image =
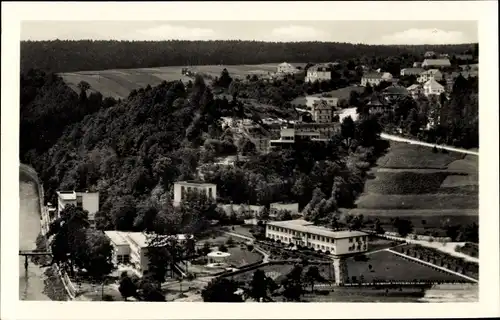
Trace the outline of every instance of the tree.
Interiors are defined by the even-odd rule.
[[[355,124],[353,120],[349,115],[348,117],[344,118],[341,124],[341,136],[345,139],[347,147],[349,148],[350,146],[351,141],[355,136],[355,132],[356,128]]]
[[[101,280],[114,270],[114,265],[112,261],[113,248],[105,234],[101,231],[90,229],[86,231],[86,240],[85,244],[87,248],[85,251],[86,258],[81,260],[81,267],[85,268],[89,276]]]
[[[236,292],[238,289],[238,285],[235,281],[225,278],[217,278],[208,283],[207,286],[202,290],[201,294],[204,302],[242,302],[241,296],[237,295]]]
[[[314,266],[309,266],[309,267],[305,275],[305,279],[311,284],[311,292],[315,291],[314,290],[314,283],[322,278],[319,271],[318,267],[313,265]]]
[[[173,266],[179,257],[177,240],[172,237],[163,236],[156,234],[148,234],[147,239],[148,246],[147,249],[146,254],[149,260],[148,273],[150,275],[150,279],[156,281],[159,287],[163,283],[171,266]]]
[[[394,218],[393,225],[394,226],[401,237],[405,237],[410,233],[413,231],[413,226],[411,221],[407,219]]]
[[[265,272],[259,269],[254,272],[252,279],[250,283],[250,296],[256,300],[256,301],[260,301],[261,297],[263,299],[267,297],[268,283],[267,278],[265,274]]]
[[[303,268],[297,265],[292,270],[286,277],[283,281],[282,284],[284,288],[283,294],[286,300],[291,301],[300,301],[300,298],[303,293],[302,274]]]
[[[155,280],[150,278],[151,277],[145,277],[141,280],[139,289],[140,291],[140,296],[144,301],[157,302],[161,302],[165,301],[165,296],[161,289],[161,287],[157,284]]]
[[[126,302],[128,297],[135,297],[137,294],[137,286],[133,281],[128,275],[126,271],[122,271],[119,287],[119,290],[121,294]]]
[[[225,68],[224,68],[221,73],[221,75],[218,80],[216,84],[221,87],[226,88],[228,88],[233,80],[232,79],[229,74],[228,70]]]

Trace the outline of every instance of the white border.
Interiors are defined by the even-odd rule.
[[[499,265],[498,154],[498,41],[498,6],[496,1],[419,2],[415,1],[399,2],[231,2],[119,3],[115,2],[63,3],[18,3],[12,2],[2,3],[2,150],[1,253],[2,257],[1,306],[1,319],[151,319],[182,318],[191,319],[212,318],[223,319],[246,318],[359,318],[486,317],[499,315]],[[19,222],[18,184],[19,84],[19,52],[20,20],[49,20],[263,20],[479,20],[480,63],[480,143],[483,153],[480,160],[480,279],[480,303],[419,304],[409,303],[390,304],[370,303],[348,303],[268,304],[146,303],[98,303],[22,302],[18,301],[18,279],[18,258],[17,254]],[[244,12],[244,16],[237,16],[238,12]]]

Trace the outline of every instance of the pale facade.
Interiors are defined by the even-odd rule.
[[[387,72],[383,73],[379,72],[369,72],[371,73],[367,73],[362,77],[361,82],[361,86],[367,86],[368,84],[373,87],[378,85],[382,82],[384,81],[389,82],[393,80],[393,75]]]
[[[433,95],[439,95],[444,92],[445,92],[445,90],[444,86],[443,86],[433,79],[428,80],[423,86],[424,91],[424,95],[428,96]]]
[[[331,255],[339,256],[366,252],[368,249],[368,235],[360,231],[334,231],[326,228],[315,226],[311,223],[304,220],[290,220],[292,221],[268,222],[266,225],[266,238],[273,239],[282,243],[287,244],[299,245],[303,247],[309,247],[326,253],[328,251]]]
[[[141,232],[127,232],[112,230],[104,232],[110,241],[113,248],[112,261],[115,265],[131,265],[142,276],[149,268],[149,259],[147,255],[149,244],[148,234]],[[174,235],[176,241],[183,242],[189,238],[193,238],[192,236],[180,235]],[[166,241],[169,237],[165,236]]]
[[[277,73],[286,74],[291,74],[295,73],[299,71],[296,67],[289,63],[285,62],[282,63],[277,66]]]
[[[195,191],[206,194],[207,197],[211,199],[216,200],[217,191],[217,187],[215,184],[198,181],[181,181],[174,183],[174,195],[173,206],[179,206],[186,197],[189,192]]]
[[[451,63],[449,59],[425,59],[422,64],[422,67],[425,68],[446,68],[451,66]]]
[[[317,65],[309,68],[306,75],[305,81],[311,83],[317,81],[327,81],[331,80],[331,75],[332,71],[330,67],[329,66],[321,65]]]
[[[58,216],[63,209],[68,205],[73,205],[84,210],[88,212],[88,219],[92,227],[95,226],[95,215],[99,210],[99,192],[86,192],[64,191],[57,191],[58,201],[57,210]]]
[[[312,114],[312,119],[317,123],[331,123],[332,121],[332,107],[325,102],[324,101],[320,101],[314,104],[313,104],[311,112]]]
[[[437,69],[431,69],[421,73],[417,79],[417,82],[422,83],[424,83],[430,80],[431,79],[433,79],[437,81],[441,81],[443,78],[443,74]]]

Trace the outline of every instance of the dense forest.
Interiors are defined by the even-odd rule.
[[[330,62],[353,59],[368,65],[375,65],[377,60],[393,57],[400,57],[408,61],[422,61],[425,51],[434,51],[451,55],[465,53],[476,54],[478,49],[477,44],[446,45],[422,45],[416,46],[404,45],[394,46],[315,42],[281,43],[250,41],[133,41],[96,41],[90,40],[70,41],[53,40],[55,41],[21,41],[21,71],[25,72],[32,68],[36,68],[49,72],[69,72],[125,68],[142,68],[166,66],[201,65],[227,65],[277,63],[285,61],[306,63],[311,62]]]

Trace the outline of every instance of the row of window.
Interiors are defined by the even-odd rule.
[[[333,246],[328,246],[317,244],[312,243],[308,243],[307,246],[307,247],[325,251],[335,252],[335,247]],[[292,238],[289,238],[289,237],[272,234],[271,234],[268,236],[272,239],[279,240],[286,243],[292,242]]]
[[[126,264],[130,263],[130,255],[126,254],[127,255],[117,255],[117,258],[118,264]]]
[[[304,237],[308,237],[313,240],[316,240],[324,242],[335,243],[335,239],[328,237],[311,234],[310,234],[303,232],[292,230],[281,227],[271,226],[273,225],[268,225],[269,230],[273,230],[279,232],[292,235],[293,236]],[[355,237],[349,238],[349,243],[357,242],[362,241],[367,241],[367,236],[358,236],[360,237]]]

